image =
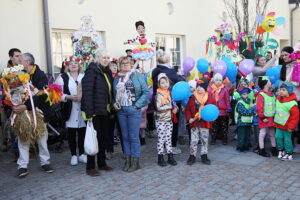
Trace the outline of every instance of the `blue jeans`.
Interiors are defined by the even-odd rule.
[[[141,110],[139,109],[135,109],[134,107],[130,106],[123,106],[118,112],[118,117],[121,130],[122,134],[124,153],[125,156],[130,156],[135,158],[139,158],[140,156],[140,144],[139,133],[141,117]]]

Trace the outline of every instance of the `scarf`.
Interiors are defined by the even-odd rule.
[[[219,89],[220,91],[223,87],[224,89],[224,84],[223,83],[218,87],[214,84],[211,85],[213,95],[214,93],[215,95],[216,102],[220,101],[219,100]]]
[[[194,91],[194,96],[199,103],[201,104],[199,108],[199,112],[195,115],[196,118],[197,116],[200,121],[201,117],[201,111],[208,99],[208,93],[206,92],[201,93],[197,91]]]
[[[169,90],[164,90],[160,88],[158,88],[157,91],[157,93],[161,93],[163,95],[162,100],[162,104],[165,104],[168,99],[171,103],[171,99],[170,92]]]
[[[121,102],[122,97],[126,96],[125,95],[125,92],[126,88],[125,84],[129,79],[132,72],[132,71],[125,73],[121,73],[121,72],[118,74],[119,78],[118,82],[116,86],[116,102],[119,103]]]

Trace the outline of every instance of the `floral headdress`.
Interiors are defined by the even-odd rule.
[[[64,66],[65,66],[69,65],[71,61],[77,61],[75,62],[81,63],[82,61],[81,57],[77,56],[69,56],[71,57],[67,57],[64,61]]]

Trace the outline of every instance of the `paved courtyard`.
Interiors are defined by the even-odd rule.
[[[80,164],[77,166],[70,166],[69,161],[70,157],[67,145],[64,149],[64,153],[51,153],[52,164],[56,171],[52,174],[47,174],[40,170],[38,159],[30,159],[29,174],[25,179],[18,179],[16,176],[16,164],[11,162],[7,153],[0,157],[0,199],[9,200],[25,199],[52,200],[67,200],[71,199],[80,200],[115,200],[168,199],[172,200],[221,199],[275,199],[282,200],[287,199],[296,200],[300,199],[300,155],[295,155],[295,161],[281,161],[276,158],[263,158],[251,152],[245,153],[238,153],[233,146],[234,142],[226,146],[219,144],[210,148],[209,157],[212,161],[212,166],[207,166],[202,164],[198,155],[198,161],[192,166],[185,165],[188,155],[188,145],[178,145],[182,150],[182,154],[174,156],[178,163],[175,167],[169,166],[162,168],[157,166],[156,145],[156,138],[151,139],[147,139],[147,145],[142,147],[142,156],[141,161],[142,169],[132,173],[126,173],[121,170],[123,163],[121,151],[119,146],[116,147],[116,152],[113,159],[107,163],[114,167],[114,171],[110,172],[101,171],[101,176],[97,177],[90,177],[85,174],[85,164]]]

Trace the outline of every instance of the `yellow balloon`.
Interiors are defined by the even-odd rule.
[[[201,79],[203,78],[203,74],[199,72],[198,73],[198,78]]]
[[[189,81],[190,80],[194,80],[195,79],[196,71],[194,70],[193,69],[190,73]]]
[[[265,17],[262,23],[262,26],[264,30],[268,32],[272,32],[277,28],[276,23],[276,19],[275,17],[267,16],[269,17]]]
[[[209,66],[208,71],[210,74],[212,70],[211,71],[211,67],[210,68]]]

